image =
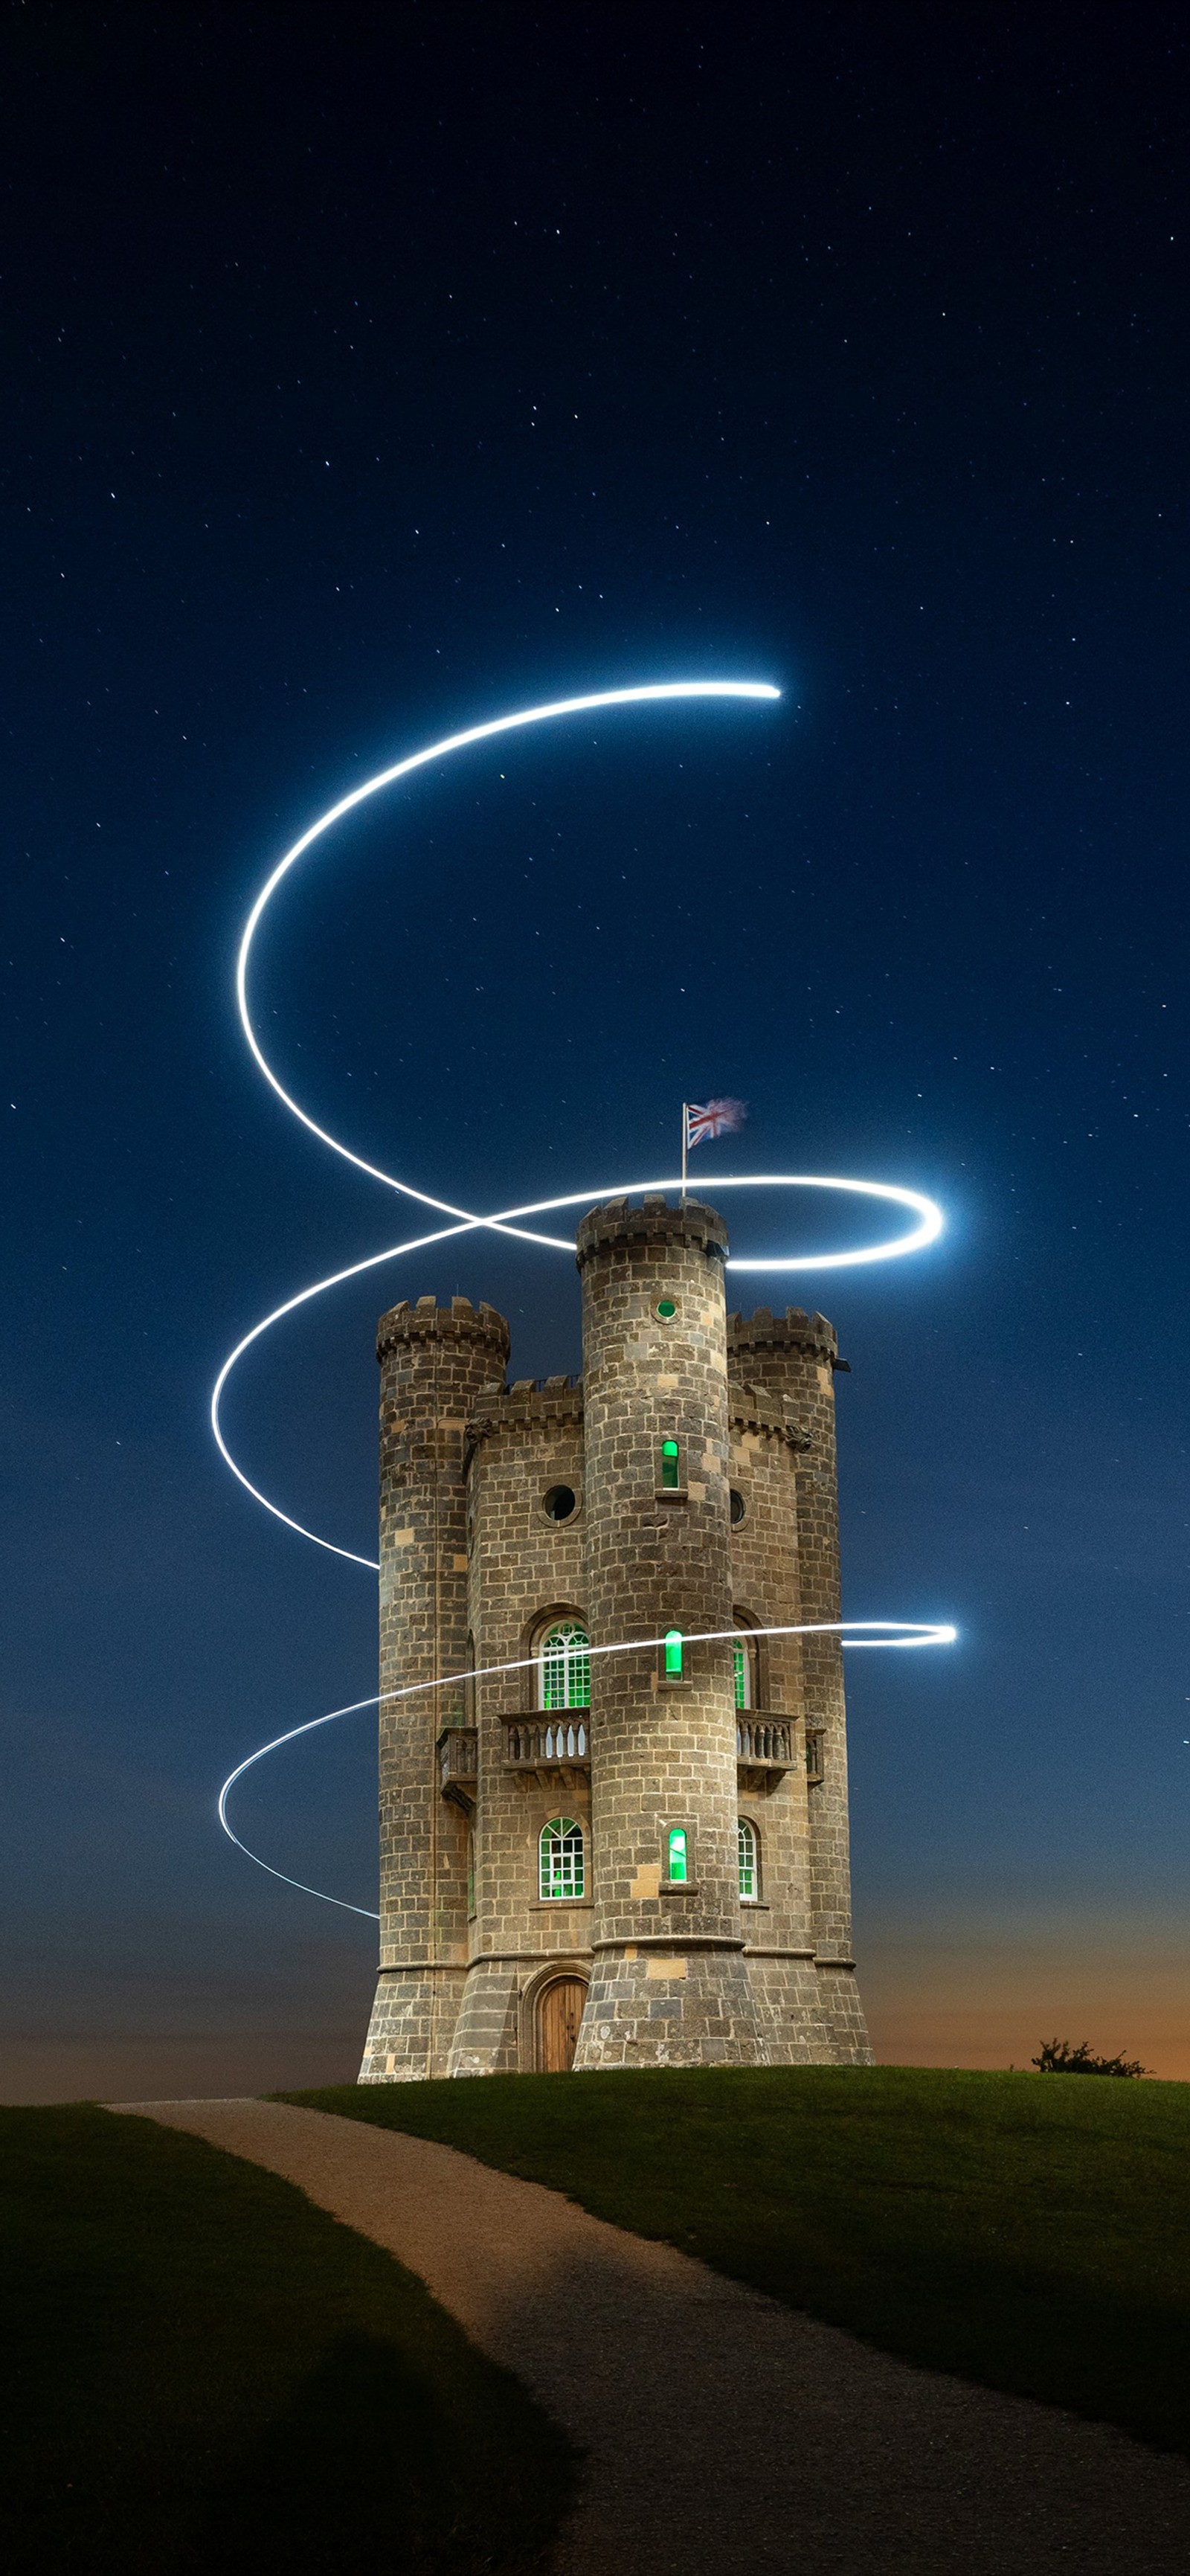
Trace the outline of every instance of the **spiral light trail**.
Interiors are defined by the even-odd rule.
[[[259,1070],[286,1109],[326,1148],[397,1194],[451,1220],[345,1267],[297,1292],[254,1325],[229,1352],[212,1389],[210,1425],[228,1469],[260,1505],[299,1536],[373,1572],[378,1563],[307,1527],[254,1485],[232,1454],[220,1423],[223,1392],[242,1357],[274,1327],[308,1303],[370,1269],[480,1228],[574,1256],[573,1238],[543,1233],[520,1221],[611,1198],[679,1188],[679,1178],[617,1181],[483,1215],[417,1189],[362,1157],[317,1122],[286,1089],[266,1057],[249,1009],[249,968],[256,934],[275,893],[304,855],[353,810],[403,777],[494,737],[552,721],[630,705],[695,700],[778,701],[782,692],[769,683],[743,680],[691,680],[640,685],[553,701],[459,731],[399,761],[345,795],[303,833],[275,866],[252,904],[241,938],[236,969],[237,1004],[246,1041]],[[730,1260],[727,1266],[741,1272],[849,1268],[897,1258],[924,1248],[942,1232],[943,1216],[932,1200],[903,1186],[834,1176],[776,1174],[716,1178],[715,1189],[815,1189],[878,1200],[909,1211],[917,1221],[890,1239],[847,1251]],[[261,1868],[295,1888],[370,1919],[378,1918],[274,1869],[242,1843],[228,1820],[226,1801],[235,1782],[266,1755],[335,1720],[381,1704],[376,1695],[306,1722],[259,1748],[233,1770],[218,1793],[218,1820],[231,1841]],[[879,1621],[825,1624],[849,1646],[916,1646],[950,1643],[956,1633],[950,1626]],[[629,1652],[663,1639],[592,1648],[596,1654]],[[468,1676],[453,1675],[412,1689],[439,1689]],[[751,1631],[756,1634],[814,1633],[803,1628]],[[525,1668],[516,1664],[486,1668],[489,1675]]]

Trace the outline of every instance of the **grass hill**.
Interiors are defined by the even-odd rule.
[[[330,2090],[286,2098],[443,2140],[501,2168],[559,2188],[595,2214],[698,2255],[717,2268],[908,2358],[1115,2423],[1151,2442],[1190,2453],[1190,2086],[1067,2076],[887,2068],[869,2069],[689,2070],[560,2077],[518,2077]]]
[[[387,2576],[538,2576],[569,2492],[573,2464],[561,2437],[518,2385],[476,2353],[413,2277],[283,2181],[184,2135],[88,2106],[0,2112],[0,2563],[15,2576],[199,2576],[323,2576],[384,2566]],[[285,2098],[450,2142],[489,2163],[560,2188],[600,2216],[694,2252],[722,2270],[913,2359],[1114,2422],[1155,2443],[1190,2453],[1190,2086],[884,2068],[658,2072],[348,2088]]]
[[[384,2568],[385,2576],[537,2576],[571,2484],[567,2444],[518,2384],[484,2359],[418,2283],[387,2254],[317,2210],[290,2184],[185,2135],[91,2106],[0,2112],[0,2559],[7,2576],[210,2576],[335,2576]]]

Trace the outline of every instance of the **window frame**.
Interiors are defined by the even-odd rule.
[[[753,1614],[741,1604],[735,1602],[732,1609],[732,1626],[737,1633],[733,1638],[733,1695],[736,1714],[761,1710],[767,1706],[765,1695],[766,1679],[762,1664],[762,1642],[756,1631]],[[746,1696],[741,1700],[738,1695],[739,1665],[737,1659],[742,1654]]]
[[[534,1692],[537,1714],[563,1716],[579,1710],[591,1710],[590,1635],[585,1619],[576,1612],[554,1610],[536,1624],[532,1651],[535,1668]],[[585,1643],[577,1651],[566,1648],[552,1657],[546,1656],[550,1637],[563,1632],[581,1637]],[[563,1697],[551,1700],[547,1691],[547,1663],[562,1667]],[[580,1689],[585,1679],[585,1697],[572,1696],[572,1665],[583,1665],[586,1671],[580,1676]]]
[[[740,1904],[754,1907],[762,1903],[762,1850],[760,1833],[752,1817],[741,1815],[737,1817],[737,1841],[739,1897]],[[751,1838],[751,1863],[747,1864],[744,1857],[744,1836]],[[743,1884],[746,1868],[750,1868],[753,1885],[750,1893],[746,1893]]]
[[[680,1816],[661,1819],[660,1856],[661,1865],[659,1893],[683,1896],[694,1891],[697,1885],[696,1850],[696,1829],[690,1819]],[[672,1877],[670,1872],[671,1842],[676,1834],[684,1837],[686,1875],[679,1878]]]
[[[574,1817],[560,1814],[546,1819],[537,1835],[537,1873],[538,1903],[552,1905],[585,1903],[586,1879],[586,1833],[582,1821]],[[577,1874],[572,1864],[570,1871],[571,1885],[560,1887],[545,1883],[554,1876],[549,1854],[564,1844],[571,1846],[577,1841]]]

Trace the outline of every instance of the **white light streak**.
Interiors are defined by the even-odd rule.
[[[306,1527],[255,1486],[231,1453],[221,1426],[221,1399],[238,1362],[276,1325],[323,1294],[383,1264],[476,1229],[492,1230],[547,1249],[574,1254],[574,1239],[536,1230],[521,1221],[614,1198],[679,1189],[681,1176],[590,1185],[585,1189],[487,1214],[474,1213],[412,1186],[365,1159],[319,1124],[287,1090],[265,1055],[249,1008],[249,968],[256,935],[273,897],[299,860],[352,811],[405,776],[496,736],[567,717],[638,704],[700,700],[777,701],[782,693],[770,683],[744,680],[688,680],[639,685],[552,701],[456,732],[394,764],[345,795],[302,834],[272,870],[253,903],[242,934],[236,965],[236,999],[245,1038],[258,1069],[284,1106],[320,1143],[368,1177],[452,1221],[362,1259],[300,1290],[258,1321],[227,1355],[211,1393],[211,1423],[215,1440],[228,1468],[254,1500],[296,1534],[352,1563],[378,1572],[374,1561]],[[741,1272],[844,1269],[902,1257],[936,1240],[945,1222],[934,1201],[904,1186],[832,1175],[715,1176],[714,1189],[823,1190],[877,1200],[908,1211],[917,1222],[889,1239],[848,1251],[731,1259],[728,1266]],[[237,1780],[265,1756],[331,1722],[381,1704],[372,1696],[308,1721],[259,1748],[232,1771],[219,1793],[218,1818],[229,1839],[261,1868],[299,1890],[372,1919],[380,1919],[274,1869],[239,1840],[228,1820],[226,1800]],[[956,1632],[947,1626],[884,1622],[819,1623],[815,1628],[752,1630],[749,1634],[839,1633],[845,1646],[917,1646],[950,1643]],[[452,1675],[381,1697],[398,1698],[477,1676]],[[664,1643],[661,1639],[593,1647],[594,1654],[624,1653]],[[743,1633],[723,1630],[688,1642],[697,1643]],[[529,1668],[523,1663],[487,1668],[491,1674]]]
[[[539,1655],[489,1667],[473,1668],[362,1699],[303,1723],[258,1748],[233,1769],[221,1787],[217,1803],[218,1820],[229,1840],[260,1868],[296,1890],[374,1921],[381,1920],[377,1912],[348,1903],[274,1868],[248,1847],[232,1828],[227,1811],[228,1794],[248,1770],[274,1752],[335,1721],[394,1701],[467,1683],[538,1668]],[[824,1622],[684,1634],[683,1646],[732,1640],[738,1637],[838,1634],[844,1648],[917,1648],[954,1643],[958,1632],[951,1624],[876,1620],[859,1622]],[[666,1644],[665,1635],[588,1647],[588,1658],[659,1650]]]
[[[574,1254],[573,1239],[531,1229],[518,1221],[612,1198],[680,1188],[680,1176],[593,1184],[580,1191],[483,1215],[420,1191],[358,1155],[314,1120],[285,1088],[266,1057],[248,1008],[248,971],[256,933],[274,894],[299,860],[351,811],[402,777],[494,736],[564,717],[635,704],[687,700],[779,700],[781,692],[770,683],[744,680],[690,680],[641,685],[554,701],[457,732],[385,769],[338,801],[299,837],[266,879],[247,916],[237,958],[235,995],[245,1036],[256,1065],[286,1109],[324,1145],[373,1180],[455,1222],[393,1246],[311,1284],[270,1312],[247,1332],[225,1359],[213,1388],[210,1407],[213,1436],[228,1467],[252,1498],[301,1538],[372,1571],[376,1562],[310,1529],[261,1491],[233,1457],[222,1428],[221,1407],[225,1387],[240,1360],[267,1332],[303,1305],[373,1268],[472,1230],[491,1229],[546,1248]],[[934,1201],[902,1186],[832,1175],[715,1176],[715,1189],[818,1189],[878,1200],[909,1210],[918,1222],[890,1240],[848,1251],[731,1259],[729,1266],[737,1271],[778,1273],[863,1266],[921,1250],[941,1233],[944,1220]]]
[[[590,693],[519,711],[455,733],[389,767],[343,797],[301,836],[273,869],[250,910],[241,940],[236,973],[237,1001],[244,1032],[259,1069],[287,1108],[325,1145],[364,1173],[410,1198],[474,1225],[497,1225],[501,1220],[479,1217],[414,1188],[363,1159],[315,1122],[285,1089],[265,1057],[249,1014],[246,977],[255,934],[277,888],[303,854],[355,808],[403,777],[477,743],[505,733],[569,716],[631,704],[697,699],[780,700],[781,690],[763,681],[695,680],[633,686],[606,692]]]

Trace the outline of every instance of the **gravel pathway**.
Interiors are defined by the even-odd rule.
[[[519,2376],[586,2455],[577,2505],[558,2542],[555,2576],[887,2576],[1023,2576],[1063,2566],[1083,2576],[1190,2576],[1190,2462],[1148,2450],[1118,2431],[903,2363],[720,2276],[691,2258],[598,2221],[555,2192],[499,2173],[446,2146],[290,2105],[234,2100],[112,2105],[196,2134],[297,2184],[315,2204],[390,2251],[422,2280],[480,2348]]]

